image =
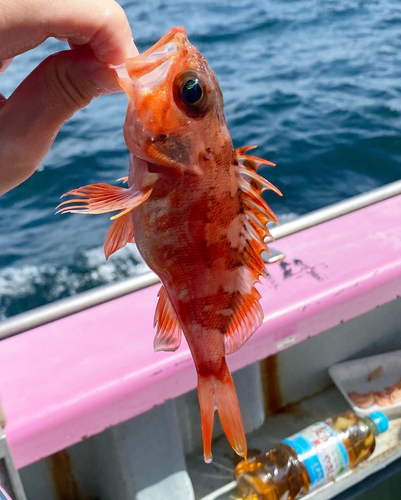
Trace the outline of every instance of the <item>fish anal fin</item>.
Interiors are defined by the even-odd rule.
[[[182,332],[179,320],[164,286],[163,285],[160,289],[158,294],[159,298],[155,313],[154,322],[154,326],[157,326],[157,332],[154,341],[154,348],[155,352],[160,351],[176,351],[180,345]]]
[[[228,355],[238,350],[252,335],[263,322],[264,316],[262,308],[259,302],[260,295],[256,288],[252,287],[251,292],[243,297],[234,313],[235,313],[235,319],[232,323],[229,330],[224,335],[225,354]]]
[[[58,205],[56,213],[77,213],[98,214],[116,211],[121,211],[116,215],[110,219],[115,219],[129,212],[142,203],[150,196],[152,189],[149,189],[145,192],[138,190],[132,186],[128,188],[101,183],[84,186],[77,189],[70,190],[62,196],[77,196],[78,198],[71,199],[63,202]]]
[[[134,230],[132,218],[132,214],[129,212],[114,220],[111,225],[106,235],[104,245],[104,250],[106,261],[113,253],[122,248],[128,243],[134,243]]]
[[[219,374],[202,375],[198,372],[198,393],[201,415],[201,422],[204,453],[204,458],[207,463],[212,462],[211,446],[215,406],[216,405],[223,428],[229,442],[236,453],[240,456],[246,458],[247,452],[247,444],[237,397],[232,377],[224,360]]]

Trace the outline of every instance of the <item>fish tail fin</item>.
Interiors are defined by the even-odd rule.
[[[214,377],[210,376],[204,376],[198,375],[198,394],[201,416],[201,423],[204,454],[204,459],[206,463],[210,463],[212,460],[211,446],[213,429],[215,408],[214,403]]]
[[[247,455],[247,445],[237,396],[233,379],[224,360],[224,364],[221,377],[215,379],[214,388],[214,396],[216,405],[224,431],[230,444],[236,453],[245,459]]]
[[[212,461],[211,446],[215,405],[216,405],[224,431],[230,444],[236,453],[240,456],[246,458],[247,454],[247,445],[237,396],[232,377],[225,362],[220,376],[212,375],[203,376],[199,374],[198,381],[198,391],[201,414],[202,431],[205,461],[208,463]]]

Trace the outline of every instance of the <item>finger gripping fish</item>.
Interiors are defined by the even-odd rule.
[[[234,149],[225,121],[222,94],[215,75],[203,57],[188,40],[184,29],[175,27],[141,55],[126,61],[126,71],[118,73],[119,83],[130,99],[124,129],[124,137],[131,154],[128,188],[101,184],[85,186],[65,193],[78,197],[59,204],[59,212],[88,213],[92,214],[116,211],[104,245],[106,258],[135,239],[138,248],[146,263],[159,277],[162,283],[154,321],[157,330],[154,342],[154,350],[174,351],[179,347],[182,331],[186,338],[196,365],[205,462],[210,462],[214,411],[216,406],[229,443],[239,455],[245,457],[247,452],[246,441],[234,384],[224,357],[238,349],[263,322],[263,312],[259,303],[260,295],[254,285],[266,271],[260,252],[267,249],[264,239],[270,235],[265,223],[278,220],[261,196],[262,190],[269,189],[281,194],[274,186],[256,172],[258,165],[272,163],[246,154],[253,146]]]

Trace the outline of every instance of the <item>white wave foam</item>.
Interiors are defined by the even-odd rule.
[[[11,266],[0,270],[0,320],[17,313],[69,296],[74,295],[85,290],[109,283],[116,282],[128,277],[144,274],[148,270],[135,245],[128,245],[124,249],[120,250],[106,262],[102,247],[96,247],[76,256],[72,264],[59,267],[52,265],[39,265]]]
[[[288,222],[290,222],[300,217],[300,215],[296,213],[292,212],[289,212],[285,213],[279,213],[277,216],[280,223],[280,225],[282,225]]]

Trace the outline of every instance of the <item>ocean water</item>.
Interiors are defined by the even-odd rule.
[[[283,199],[270,192],[266,198],[283,222],[308,212],[398,179],[401,173],[401,4],[396,0],[258,0],[184,2],[180,0],[151,0],[136,2],[122,0],[139,49],[143,51],[174,25],[184,25],[191,40],[205,56],[218,76],[225,99],[227,121],[235,146],[258,144],[257,154],[277,163],[277,168],[262,168],[260,172],[283,191]],[[146,268],[134,245],[130,245],[105,262],[102,247],[105,233],[110,225],[109,216],[54,215],[54,209],[65,191],[88,183],[113,182],[128,172],[128,154],[122,132],[127,103],[126,96],[120,94],[100,98],[78,113],[63,127],[52,149],[34,175],[21,186],[0,198],[0,320],[27,310],[94,287],[146,272]],[[18,57],[0,79],[0,91],[7,96],[30,71],[50,53],[66,48],[62,42],[49,40],[40,47]]]

